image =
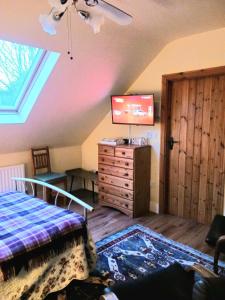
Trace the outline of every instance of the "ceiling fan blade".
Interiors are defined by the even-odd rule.
[[[54,19],[52,12],[50,14],[40,15],[39,17],[39,21],[42,27],[43,31],[44,31],[49,34],[51,35],[55,35],[56,33],[56,27],[58,22]]]
[[[107,17],[113,21],[114,21],[120,25],[127,25],[131,23],[132,21],[132,16],[123,11],[116,7],[102,0],[98,0],[96,5],[94,6],[100,13],[104,14],[105,17]]]

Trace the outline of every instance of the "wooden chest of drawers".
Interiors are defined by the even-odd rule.
[[[113,207],[132,217],[137,217],[145,214],[149,212],[150,190],[150,146],[124,145],[115,146],[101,145],[99,143],[98,160],[98,165],[99,201],[101,205]]]

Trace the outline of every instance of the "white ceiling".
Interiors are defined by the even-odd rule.
[[[43,31],[38,21],[39,14],[47,13],[50,7],[47,0],[1,0],[0,5],[0,38],[8,40],[27,44],[61,52],[61,57],[48,81],[40,95],[26,123],[15,125],[0,125],[0,137],[5,142],[0,144],[0,153],[21,151],[29,148],[46,144],[52,146],[80,145],[110,108],[110,95],[124,93],[132,83],[157,54],[168,42],[184,36],[216,29],[225,26],[225,0],[108,0],[108,2],[126,11],[133,16],[133,22],[128,26],[120,26],[107,19],[99,34],[94,35],[90,27],[76,15],[72,19],[73,51],[74,60],[70,60],[67,54],[67,42],[66,17],[59,23],[57,36],[50,36]]]

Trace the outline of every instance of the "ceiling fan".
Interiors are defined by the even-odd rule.
[[[51,10],[48,14],[40,15],[39,20],[42,26],[43,30],[51,35],[56,34],[56,27],[59,22],[65,13],[70,7],[74,7],[78,15],[88,24],[92,27],[94,32],[96,33],[100,31],[100,27],[104,22],[104,16],[110,19],[120,25],[126,25],[130,24],[132,20],[132,16],[127,13],[103,0],[47,0],[51,6]],[[83,4],[85,9],[79,9],[78,7],[79,4]]]

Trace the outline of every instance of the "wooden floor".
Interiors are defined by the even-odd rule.
[[[204,241],[209,229],[209,225],[198,224],[194,221],[169,215],[163,215],[149,214],[148,216],[132,219],[120,212],[112,208],[102,207],[98,204],[94,204],[90,198],[90,194],[82,191],[80,195],[78,192],[77,196],[96,208],[94,211],[88,214],[88,227],[91,232],[95,242],[122,229],[134,224],[139,224],[147,227],[171,239],[190,246],[196,249],[213,256],[214,252],[214,249],[208,246]],[[74,205],[73,209],[81,213],[83,210]]]

